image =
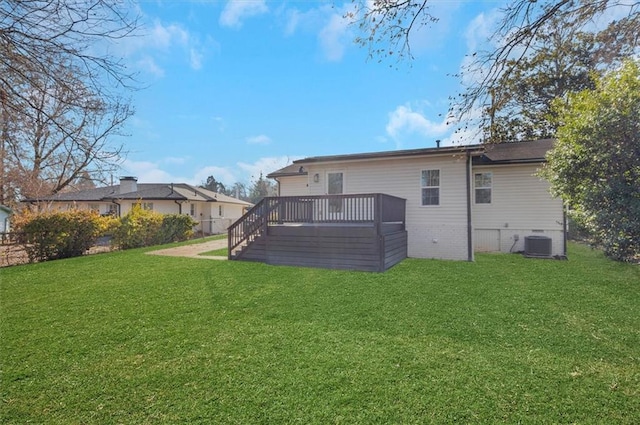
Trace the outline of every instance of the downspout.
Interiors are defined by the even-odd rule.
[[[566,203],[563,201],[563,225],[562,223],[563,229],[563,255],[564,259],[567,259],[567,244],[568,230],[567,211],[568,207]]]
[[[117,202],[115,200],[111,200],[113,201],[111,202],[117,206],[117,216],[120,217],[121,217],[121,205]]]
[[[471,152],[467,149],[467,160],[466,175],[467,217],[467,249],[468,261],[472,262],[474,259],[473,241],[472,212],[472,208],[471,201],[472,203],[471,172],[472,159]]]
[[[182,214],[182,203],[176,200],[173,201],[177,204],[178,204],[179,208],[179,210],[178,214]],[[172,189],[173,191],[173,188]]]

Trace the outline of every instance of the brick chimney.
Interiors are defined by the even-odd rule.
[[[126,193],[135,192],[137,191],[137,178],[132,176],[124,176],[120,178],[120,184],[119,193],[122,194]]]

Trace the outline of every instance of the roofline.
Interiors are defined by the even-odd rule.
[[[484,145],[480,144],[466,145],[443,147],[424,148],[405,150],[385,151],[366,153],[335,155],[311,157],[293,161],[294,164],[304,164],[326,162],[353,161],[361,160],[380,159],[408,157],[416,156],[441,155],[472,152],[476,149],[480,154],[484,149]]]
[[[303,173],[298,172],[284,173],[279,173],[277,171],[267,174],[266,176],[267,178],[271,178],[276,179],[280,177],[284,177],[303,176],[308,176],[308,172],[301,172]]]
[[[492,160],[484,162],[481,159],[476,162],[474,162],[473,166],[483,166],[500,165],[523,164],[533,164],[542,163],[546,162],[546,158],[529,158],[527,159],[500,160]]]

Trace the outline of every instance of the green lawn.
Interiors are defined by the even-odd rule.
[[[517,255],[479,255],[475,263],[408,259],[383,274],[269,266],[261,264],[144,255],[143,249],[1,269],[0,299],[1,377],[0,423],[7,424],[45,423],[50,424],[223,424],[264,424],[555,423],[640,423],[640,266],[610,262],[586,247],[570,245],[569,261],[525,259]]]
[[[222,249],[218,249],[201,253],[201,254],[198,255],[209,256],[217,256],[228,257],[228,248],[220,248]]]

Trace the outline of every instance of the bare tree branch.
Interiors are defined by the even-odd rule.
[[[138,17],[131,13],[136,10],[128,0],[4,0],[0,5],[0,97],[2,110],[0,126],[0,160],[0,202],[6,203],[15,198],[15,193],[26,195],[36,190],[61,191],[84,171],[99,171],[119,160],[122,147],[109,147],[109,140],[115,135],[119,135],[124,122],[133,112],[128,101],[119,93],[136,88],[135,76],[127,71],[121,60],[108,54],[108,43],[135,35],[138,28]]]
[[[626,19],[632,23],[627,33],[622,35],[628,42],[638,44],[640,13],[640,2],[629,0],[560,0],[554,1],[514,0],[502,9],[502,18],[488,42],[496,48],[490,51],[474,52],[474,61],[458,76],[465,77],[473,76],[473,80],[463,93],[451,98],[452,104],[449,113],[469,125],[477,111],[490,105],[495,108],[503,100],[495,98],[498,81],[511,73],[516,65],[526,59],[535,48],[541,30],[554,19],[577,31],[586,31],[609,12],[617,8],[626,13]],[[369,49],[369,54],[383,60],[396,52],[396,58],[411,58],[410,40],[412,31],[419,27],[438,21],[429,11],[429,0],[354,0],[355,11],[347,15],[358,27],[362,34],[354,41]],[[490,118],[490,114],[481,116],[480,128]]]

